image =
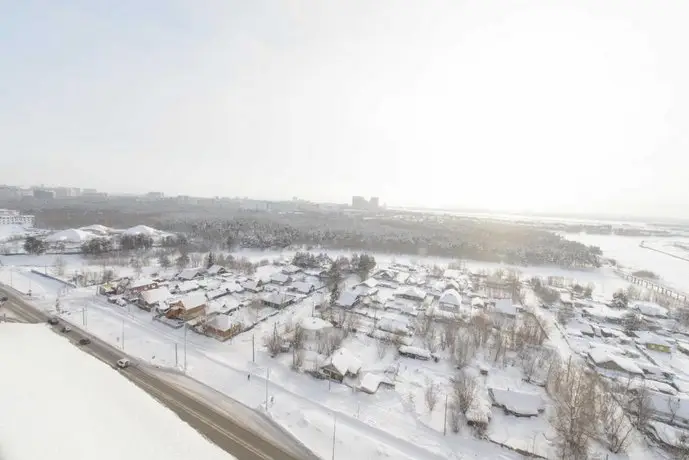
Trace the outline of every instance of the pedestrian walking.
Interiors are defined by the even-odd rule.
[[[251,376],[250,372],[247,376],[247,381],[250,381],[250,376]]]

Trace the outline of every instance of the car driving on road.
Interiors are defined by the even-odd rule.
[[[66,333],[67,333],[71,332],[72,328],[69,326],[64,326],[61,328],[61,332]]]
[[[128,359],[124,358],[121,359],[117,361],[117,366],[124,369],[125,368],[129,367],[131,363],[130,362]]]
[[[83,338],[81,338],[78,343],[80,344],[78,345],[87,345],[91,343],[91,340],[89,338],[85,337]]]

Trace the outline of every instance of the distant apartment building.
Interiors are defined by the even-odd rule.
[[[81,192],[80,188],[68,187],[56,187],[52,189],[56,198],[65,198],[76,197],[80,196]]]
[[[34,198],[43,200],[47,200],[54,199],[55,197],[55,193],[53,190],[41,189],[35,189],[34,188],[33,193]]]
[[[21,225],[29,227],[33,227],[35,222],[35,217],[32,215],[24,215],[19,213],[21,212],[14,210],[0,209],[0,225]]]
[[[146,198],[151,199],[163,199],[164,197],[164,193],[162,192],[148,192],[145,196]]]
[[[379,208],[379,197],[373,197],[369,200],[362,196],[352,196],[352,203],[351,207],[357,209],[361,209],[374,210]]]

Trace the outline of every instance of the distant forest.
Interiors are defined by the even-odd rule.
[[[184,233],[194,248],[200,251],[241,248],[272,249],[295,247],[305,247],[433,256],[507,263],[519,265],[553,265],[568,268],[590,268],[599,266],[601,253],[599,248],[564,239],[551,232],[516,224],[453,216],[444,216],[397,212],[384,212],[377,214],[355,214],[307,212],[291,213],[250,212],[209,205],[183,205],[167,202],[142,202],[132,199],[71,203],[67,206],[58,202],[43,204],[39,207],[14,203],[14,208],[35,214],[38,227],[61,229],[97,224],[118,228],[125,228],[141,224],[176,233]]]

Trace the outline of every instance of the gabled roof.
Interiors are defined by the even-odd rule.
[[[369,288],[373,288],[377,286],[378,282],[375,278],[369,277],[369,278],[360,283],[360,285],[365,286]]]
[[[267,294],[263,296],[263,301],[270,304],[281,305],[285,304],[294,299],[294,296],[284,293],[274,291]]]
[[[202,269],[200,268],[188,268],[183,270],[178,274],[178,278],[184,280],[190,280],[194,278],[200,274]]]
[[[352,291],[343,291],[340,295],[336,302],[337,305],[344,307],[350,307],[354,305],[358,301],[359,297],[359,293]]]
[[[229,316],[222,314],[218,314],[213,317],[208,323],[209,326],[221,331],[226,331],[230,329],[236,323],[231,320]]]
[[[289,275],[288,275],[284,273],[274,273],[270,275],[270,280],[275,282],[282,283],[286,283],[290,279]]]
[[[439,299],[439,304],[446,304],[455,306],[459,307],[462,303],[462,296],[457,290],[453,289],[446,289],[441,295]]]
[[[289,266],[285,266],[281,271],[286,274],[293,274],[298,272],[301,271],[301,268],[294,265],[287,265]]]
[[[140,287],[148,286],[155,283],[152,279],[148,278],[140,278],[135,280],[134,280],[130,283],[128,287],[131,289],[139,288]]]
[[[340,348],[334,352],[330,359],[330,362],[337,372],[344,376],[348,373],[353,374],[357,374],[360,370],[362,366],[362,362],[348,350],[345,348]]]
[[[197,282],[192,280],[188,280],[190,281],[186,281],[179,283],[175,284],[176,290],[179,292],[183,293],[190,292],[194,290],[199,289],[199,286]]]
[[[413,286],[405,286],[400,288],[393,294],[396,296],[402,296],[419,300],[423,300],[426,296],[426,292],[423,290]]]
[[[314,287],[315,286],[311,283],[303,281],[298,281],[291,284],[290,288],[300,293],[305,294],[309,293]]]
[[[216,265],[212,265],[208,270],[208,274],[214,275],[220,273],[220,272],[225,270],[226,271],[225,267],[215,264]]]
[[[517,307],[513,304],[511,299],[498,299],[495,304],[494,311],[498,313],[503,314],[507,316],[516,316],[517,312]]]
[[[208,302],[204,294],[199,292],[194,292],[172,302],[170,302],[176,305],[180,304],[184,309],[189,310],[205,304]]]
[[[256,280],[247,280],[240,284],[244,289],[252,291],[257,291],[261,290],[261,288],[260,281]]]
[[[493,388],[489,388],[489,393],[495,406],[501,407],[513,414],[524,416],[537,416],[544,408],[544,402],[542,397],[538,394],[505,389]]]
[[[631,308],[637,310],[644,315],[648,316],[661,317],[668,317],[668,310],[664,307],[652,302],[637,301],[637,302],[632,303]]]
[[[167,287],[158,287],[160,288],[144,291],[141,295],[142,299],[146,304],[151,305],[160,302],[166,301],[172,297]]]

